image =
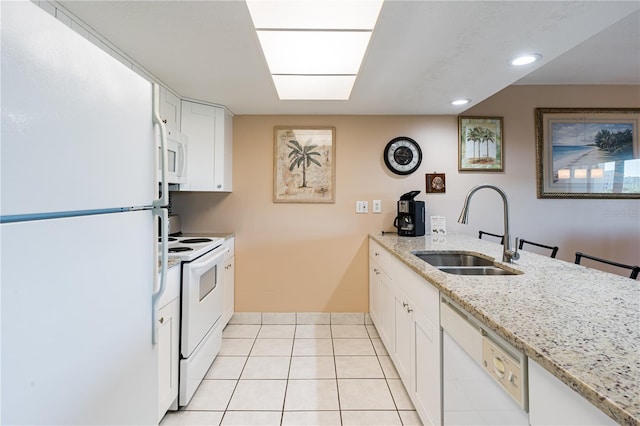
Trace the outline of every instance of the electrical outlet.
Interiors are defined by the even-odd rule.
[[[381,200],[373,200],[372,203],[372,212],[375,213],[381,213]]]
[[[368,201],[356,201],[356,213],[368,213]]]

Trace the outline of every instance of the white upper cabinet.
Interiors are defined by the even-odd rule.
[[[181,117],[181,100],[166,88],[161,86],[160,89],[160,116],[164,123],[166,124],[171,128],[176,129],[180,129]]]
[[[209,191],[232,192],[232,115],[223,108],[183,100],[181,108],[181,132],[188,137],[189,142],[187,159],[188,167],[188,182],[180,186],[180,190],[195,191]]]

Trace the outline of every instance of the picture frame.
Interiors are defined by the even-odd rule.
[[[536,165],[537,198],[589,198],[612,199],[640,199],[640,144],[638,136],[638,127],[640,120],[640,108],[535,108]]]
[[[425,193],[446,193],[446,186],[445,173],[433,173],[431,174],[426,174],[425,176],[426,184],[426,188]]]
[[[464,171],[487,172],[504,172],[504,163],[503,146],[504,142],[503,117],[483,117],[459,116],[458,151],[458,171]]]
[[[275,126],[274,131],[274,170],[273,203],[335,203],[335,127],[307,127]]]

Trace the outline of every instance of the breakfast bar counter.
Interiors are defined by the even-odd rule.
[[[628,425],[640,425],[640,283],[631,279],[525,251],[520,252],[520,259],[511,264],[502,263],[502,245],[462,235],[403,237],[393,234],[370,234],[371,238],[439,290],[527,356],[535,361],[618,423]],[[454,250],[494,257],[498,266],[522,273],[517,275],[483,276],[456,275],[443,272],[412,254],[413,251],[449,251]]]

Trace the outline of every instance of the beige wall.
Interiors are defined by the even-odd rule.
[[[502,233],[502,209],[498,195],[486,190],[475,195],[471,208],[469,226],[456,223],[465,193],[474,185],[482,183],[496,184],[504,188],[510,198],[512,234],[560,245],[559,259],[572,260],[575,251],[579,250],[631,263],[640,263],[640,200],[540,200],[536,198],[535,175],[534,107],[639,107],[640,88],[636,86],[582,87],[578,86],[511,86],[463,114],[504,116],[505,173],[461,173],[457,171],[457,116],[235,116],[234,121],[234,192],[229,194],[179,193],[173,195],[174,210],[182,216],[184,230],[188,232],[219,232],[232,231],[236,233],[236,311],[368,311],[367,234],[393,229],[397,198],[405,192],[416,189],[422,191],[417,199],[426,201],[428,214],[446,215],[448,231],[477,235],[478,228]],[[297,126],[332,126],[336,127],[336,204],[276,204],[272,203],[273,155],[273,127],[278,125]],[[382,152],[387,142],[397,136],[409,136],[420,143],[424,157],[420,169],[410,177],[399,177],[387,171],[382,159]],[[447,194],[424,194],[426,172],[446,172]],[[355,214],[355,200],[382,199],[383,214]]]

